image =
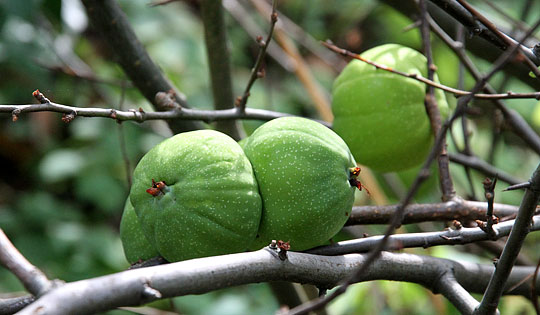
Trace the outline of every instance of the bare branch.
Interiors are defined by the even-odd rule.
[[[433,60],[431,45],[430,29],[428,21],[429,15],[427,11],[427,5],[425,0],[419,0],[419,6],[421,25],[420,29],[424,51],[427,62],[427,79],[433,81],[436,67]],[[449,169],[449,161],[446,142],[444,138],[440,151],[437,157],[439,176],[440,187],[442,192],[442,200],[445,201],[451,200],[456,195]],[[426,88],[425,105],[430,121],[434,137],[438,134],[441,129],[441,116],[435,95],[435,89],[431,86],[427,85]]]
[[[0,298],[0,315],[10,315],[15,313],[22,309],[28,305],[35,301],[35,297],[31,295],[27,295],[23,296],[8,298]]]
[[[403,215],[402,224],[408,224],[433,221],[472,220],[486,220],[487,203],[474,201],[456,199],[443,203],[423,204],[410,204]],[[354,206],[346,225],[373,224],[386,224],[390,222],[399,205],[389,205],[385,206]],[[500,218],[515,216],[519,207],[503,204],[494,203],[494,215]]]
[[[449,153],[449,157],[452,162],[467,166],[478,171],[487,176],[493,177],[497,174],[499,179],[509,184],[514,185],[523,182],[523,181],[495,167],[481,159],[476,156],[468,156],[463,154],[455,153]]]
[[[460,245],[482,241],[499,239],[508,236],[516,220],[510,220],[498,224],[492,225],[492,235],[488,234],[481,227],[471,228],[459,227],[455,229],[448,229],[443,231],[437,232],[411,233],[390,235],[388,239],[388,250],[399,250],[405,248],[414,248],[419,247],[426,248],[434,246],[447,245]],[[312,254],[333,256],[354,253],[360,253],[367,252],[376,246],[384,236],[380,235],[357,239],[349,240],[308,250],[306,252]],[[530,228],[531,232],[540,230],[540,216],[534,216],[534,222]]]
[[[492,100],[495,105],[503,114],[506,122],[511,126],[513,132],[523,139],[537,154],[540,154],[540,138],[536,132],[531,128],[521,115],[514,110],[507,108],[499,98]],[[473,62],[466,54],[461,43],[455,41],[449,36],[444,31],[436,22],[429,18],[431,29],[447,44],[449,48],[453,50],[462,63],[476,80],[480,79],[482,75]],[[488,84],[483,89],[490,94],[496,94],[496,90]]]
[[[209,0],[202,0],[200,3],[201,14],[204,27],[204,37],[209,66],[209,70],[214,104],[216,110],[234,108],[234,99],[230,60],[230,54],[227,43],[227,35],[223,12],[223,8],[221,1]],[[244,138],[245,134],[237,121],[218,121],[216,125],[217,129],[227,134],[236,140]]]
[[[532,278],[531,289],[531,300],[537,314],[537,315],[540,314],[540,306],[538,302],[538,298],[537,294],[535,294],[537,289],[537,285],[536,281],[538,280],[538,276],[540,269],[540,259],[537,264]]]
[[[110,118],[120,122],[123,121],[131,121],[142,122],[150,120],[200,120],[208,122],[223,120],[240,119],[257,120],[261,120],[265,121],[280,117],[291,116],[290,114],[259,109],[246,108],[245,112],[240,112],[235,108],[220,110],[205,110],[186,108],[177,108],[166,111],[158,112],[146,112],[141,109],[122,111],[114,109],[98,108],[85,107],[85,108],[71,106],[50,102],[51,103],[39,104],[9,105],[0,105],[0,113],[11,113],[15,122],[22,113],[39,112],[45,111],[62,113],[67,115],[71,114],[75,117],[97,117]],[[328,123],[320,122],[328,126]]]
[[[499,30],[487,19],[480,14],[464,1],[462,0],[430,0],[435,4],[454,17],[458,21],[469,29],[471,33],[482,37],[501,49],[505,50],[513,45],[517,44],[517,42]],[[524,46],[520,43],[520,51],[537,64],[540,65],[540,60],[533,52],[531,48]]]
[[[515,40],[509,36],[501,32],[496,26],[473,7],[465,0],[457,0],[466,10],[470,12],[474,19],[481,22],[485,26],[502,41],[505,43],[506,47],[505,49],[509,48],[515,45],[519,48],[517,53],[518,59],[525,63],[534,74],[538,77],[540,76],[540,71],[537,67],[540,63],[540,59],[535,53],[533,48],[526,47],[522,45],[523,40],[519,43]]]
[[[13,245],[4,233],[2,229],[0,229],[0,263],[17,277],[28,291],[35,296],[39,296],[47,292],[55,285],[54,282],[49,280],[43,272],[29,262]]]
[[[146,50],[136,36],[127,18],[118,5],[116,1],[110,0],[84,0],[83,3],[85,5],[88,16],[92,24],[99,32],[105,41],[114,52],[122,68],[134,84],[150,103],[152,103],[158,111],[168,111],[170,108],[163,108],[155,101],[155,97],[158,92],[174,91],[175,100],[184,108],[188,106],[184,96],[172,86],[172,84],[167,80],[158,67],[151,59]],[[175,122],[173,121],[168,124],[174,132],[202,129],[203,125],[195,121],[189,121]]]
[[[500,298],[503,293],[504,288],[507,278],[510,273],[521,248],[525,238],[528,233],[531,222],[531,219],[540,199],[540,164],[531,178],[531,187],[527,189],[521,203],[517,218],[502,254],[497,263],[497,266],[491,278],[481,303],[474,314],[491,314],[495,312]]]
[[[271,16],[270,21],[270,29],[267,36],[266,40],[263,40],[261,36],[257,37],[257,42],[260,46],[259,53],[256,60],[255,64],[252,69],[251,74],[245,89],[243,95],[236,99],[235,105],[242,111],[245,110],[246,105],[250,92],[252,86],[257,79],[264,76],[264,70],[262,67],[262,62],[266,54],[267,49],[271,41],[275,26],[278,20],[278,16],[276,10],[277,0],[273,0]]]
[[[190,260],[171,264],[132,270],[97,278],[70,283],[53,290],[22,310],[19,314],[34,314],[38,309],[41,314],[94,313],[126,305],[138,305],[156,299],[156,294],[144,295],[145,289],[150,287],[164,298],[192,294],[200,294],[218,289],[242,284],[281,280],[303,283],[310,283],[322,288],[330,288],[348,275],[364,262],[367,256],[360,254],[354,254],[342,256],[320,256],[288,251],[286,260],[281,260],[275,251],[266,248],[258,251]],[[357,280],[366,281],[381,279],[413,282],[421,284],[430,289],[439,287],[433,280],[446,272],[453,272],[458,282],[469,292],[482,292],[487,282],[486,278],[493,270],[494,266],[451,261],[427,256],[382,252],[376,264],[372,264]],[[509,284],[516,284],[527,275],[533,273],[535,267],[516,267],[512,272]],[[514,289],[513,294],[530,295],[529,285],[523,284]],[[111,290],[118,294],[110,294]]]
[[[462,314],[472,314],[475,308],[478,304],[478,301],[472,297],[470,293],[461,286],[452,273],[447,272],[436,281],[436,285],[434,289],[434,292],[440,293],[446,297]]]
[[[435,82],[415,73],[408,73],[400,71],[372,61],[365,58],[360,55],[339,47],[328,41],[321,43],[331,50],[341,55],[360,60],[377,68],[386,71],[405,77],[416,80],[438,89],[454,94],[456,97],[469,96],[480,99],[521,99],[523,98],[540,99],[540,92],[522,93],[518,93],[510,92],[494,94],[474,93],[450,87],[437,82]]]

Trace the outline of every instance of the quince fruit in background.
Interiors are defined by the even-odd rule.
[[[429,120],[424,104],[426,85],[414,79],[401,76],[375,67],[359,60],[352,60],[334,81],[332,108],[335,117],[333,124],[334,131],[343,138],[350,148],[352,153],[358,162],[380,172],[398,171],[411,168],[422,163],[427,156],[433,143],[433,136]],[[425,56],[413,49],[395,44],[387,44],[370,49],[360,55],[366,59],[403,72],[427,76],[427,62]],[[448,106],[444,92],[435,88],[435,97],[443,118],[448,114]],[[439,81],[435,75],[435,81]]]

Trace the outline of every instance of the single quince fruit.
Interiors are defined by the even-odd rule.
[[[335,117],[333,124],[334,131],[344,139],[359,163],[381,172],[397,171],[407,169],[422,163],[428,155],[433,143],[433,136],[429,119],[424,104],[426,85],[414,79],[401,76],[375,67],[359,60],[352,60],[341,73],[334,82],[332,108]],[[406,73],[427,76],[427,64],[425,56],[413,49],[395,44],[387,44],[370,49],[361,55],[366,59]],[[442,118],[447,117],[448,107],[444,92],[435,88],[435,96]],[[438,82],[436,75],[434,80]]]
[[[350,173],[356,168],[356,163],[345,142],[330,129],[315,121],[298,117],[286,117],[272,120],[259,127],[243,144],[244,151],[252,163],[263,202],[263,215],[257,238],[251,249],[257,249],[267,245],[273,240],[279,240],[290,243],[291,250],[303,250],[323,244],[340,231],[350,214],[354,200],[356,176]]]
[[[165,140],[150,150],[139,162],[134,172],[130,198],[139,218],[143,231],[152,245],[166,259],[172,262],[201,257],[233,253],[246,250],[255,238],[261,218],[261,201],[256,180],[250,163],[240,146],[229,136],[213,130],[201,130],[178,134]]]

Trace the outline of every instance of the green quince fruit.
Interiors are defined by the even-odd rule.
[[[243,144],[244,151],[252,163],[258,183],[263,202],[263,215],[257,238],[251,249],[257,249],[267,245],[273,240],[289,241],[291,250],[303,250],[323,244],[340,231],[350,214],[354,200],[356,177],[350,173],[356,168],[356,163],[345,142],[331,130],[319,123],[308,119],[296,117],[286,117],[272,120],[259,127]]]
[[[378,171],[383,172],[404,170],[420,164],[428,155],[433,143],[433,137],[429,120],[424,105],[426,85],[414,79],[405,77],[376,68],[359,60],[353,60],[345,68],[334,82],[332,107],[335,118],[333,124],[334,131],[344,139],[358,162]],[[387,44],[370,49],[362,54],[364,58],[397,70],[412,74],[427,76],[427,64],[425,56],[410,48],[395,44]],[[435,95],[442,117],[447,117],[448,107],[444,92],[435,88]],[[438,82],[436,75],[434,80]]]
[[[239,252],[247,249],[255,238],[261,218],[262,205],[256,180],[250,163],[240,146],[229,136],[213,130],[201,130],[178,134],[165,140],[150,150],[139,162],[134,172],[130,198],[139,218],[143,231],[154,248],[166,259],[172,262],[194,258]]]
[[[142,231],[139,220],[129,199],[127,197],[122,216],[120,226],[120,236],[125,256],[127,260],[131,265],[141,260],[145,260],[159,256],[159,254],[152,245],[151,245]]]

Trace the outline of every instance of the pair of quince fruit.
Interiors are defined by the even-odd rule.
[[[324,244],[342,228],[350,213],[354,199],[355,189],[362,187],[356,179],[359,172],[354,157],[361,163],[381,172],[396,171],[409,168],[421,163],[428,153],[433,141],[429,121],[424,108],[425,84],[378,69],[355,59],[347,66],[336,80],[333,89],[334,132],[321,124],[305,118],[291,117],[280,118],[267,122],[239,144],[225,134],[210,130],[195,131],[179,134],[160,143],[144,156],[135,169],[130,196],[126,202],[120,230],[126,256],[129,263],[159,255],[172,262],[200,257],[211,256],[262,248],[274,240],[289,242],[291,250],[303,250]],[[407,47],[391,44],[374,48],[363,54],[365,58],[404,72],[426,76],[426,61],[423,55]],[[448,107],[443,92],[437,89],[435,97],[444,116]]]

